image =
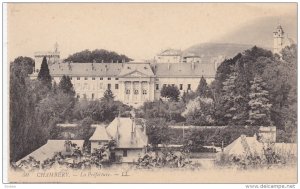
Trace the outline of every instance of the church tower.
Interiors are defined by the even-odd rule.
[[[284,47],[284,32],[280,24],[273,33],[274,44],[273,49],[273,53],[276,54],[274,53],[280,54],[281,51]]]

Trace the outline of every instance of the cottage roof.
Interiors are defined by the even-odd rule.
[[[112,137],[108,135],[106,130],[105,126],[100,126],[102,125],[98,126],[97,125],[96,129],[93,134],[90,138],[89,140],[92,141],[109,141],[111,138]]]
[[[159,63],[155,64],[155,73],[157,77],[203,77],[201,76],[208,77],[214,77],[216,72],[215,67],[216,66],[212,63],[194,63],[194,67],[193,69],[193,64],[189,63],[176,63],[170,64],[162,63]]]
[[[108,126],[106,129],[109,135],[114,137],[115,140],[118,141],[117,148],[142,148],[146,146],[148,141],[148,140],[147,136],[143,133],[141,129],[138,127],[135,128],[135,134],[133,140],[132,139],[131,134],[133,122],[132,119],[128,118],[115,118]],[[118,140],[116,139],[117,135],[117,133],[119,134],[119,138]]]
[[[22,160],[27,160],[30,156],[37,160],[37,161],[41,161],[41,162],[49,158],[52,158],[56,153],[61,152],[65,150],[65,141],[67,140],[48,140],[47,143],[34,151],[17,162],[18,165]],[[73,143],[78,144],[76,145],[82,149],[84,141],[85,140],[69,140]]]
[[[249,151],[249,152],[253,154],[256,153],[260,155],[263,153],[263,144],[257,141],[256,137],[255,136],[251,137],[247,137],[243,135],[241,136],[226,147],[225,146],[224,153],[225,153],[229,155],[242,156],[246,155],[247,153],[247,147]]]

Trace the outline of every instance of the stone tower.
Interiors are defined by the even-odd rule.
[[[40,68],[42,63],[43,58],[46,57],[48,65],[49,66],[58,62],[59,62],[60,57],[60,53],[58,49],[58,45],[56,42],[54,46],[54,51],[48,51],[36,52],[34,53],[35,61],[35,67],[34,71],[35,73],[39,73]]]
[[[282,25],[278,25],[276,29],[273,33],[274,43],[273,47],[273,51],[274,55],[275,53],[280,54],[281,51],[284,47],[284,32],[281,26]]]

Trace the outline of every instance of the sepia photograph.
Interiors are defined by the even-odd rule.
[[[3,124],[4,164],[6,168],[3,172],[8,184],[39,184],[62,183],[67,184],[140,183],[252,184],[282,184],[282,188],[294,188],[298,181],[297,81],[298,3],[292,3],[82,3],[24,3],[3,3],[4,43],[3,50],[7,88],[7,119],[7,124]]]

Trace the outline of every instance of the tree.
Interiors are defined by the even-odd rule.
[[[110,91],[112,90],[108,88],[104,93],[104,95],[102,99],[103,100],[109,102],[113,101],[114,100],[114,96],[112,91]]]
[[[28,57],[24,57],[20,56],[21,57],[17,57],[14,61],[15,64],[22,64],[18,66],[22,66],[25,71],[26,74],[31,74],[33,73],[34,65],[34,60],[32,58]]]
[[[216,111],[215,113],[218,120],[219,124],[223,125],[227,125],[230,124],[236,113],[236,110],[234,106],[235,100],[235,94],[236,86],[235,88],[236,73],[237,72],[233,71],[232,72],[228,77],[223,83],[223,87],[221,92],[220,99],[217,105],[216,106]]]
[[[96,49],[92,51],[88,50],[86,50],[79,52],[73,54],[64,60],[64,62],[71,62],[75,63],[80,62],[78,63],[86,62],[90,62],[101,63],[102,61],[107,63],[116,62],[121,62],[123,61],[128,62],[132,60],[126,56],[121,54],[119,54],[113,51],[109,51],[102,49]]]
[[[171,85],[166,85],[168,86],[163,86],[162,90],[161,91],[161,96],[167,98],[168,98],[172,101],[176,101],[176,103],[179,99],[180,92],[177,86],[173,85],[175,86]]]
[[[70,94],[71,96],[75,96],[75,91],[73,87],[73,85],[69,76],[62,75],[64,76],[61,79],[58,87],[60,91],[61,90],[63,93]]]
[[[18,58],[10,64],[10,87],[9,114],[10,156],[10,161],[14,162],[25,156],[45,143],[47,139],[46,140],[45,134],[48,132],[38,124],[36,124],[36,120],[35,109],[37,102],[35,97],[35,93],[32,93],[31,88],[31,81],[28,76],[29,73],[26,64],[22,63],[24,61],[24,58]],[[25,59],[30,60],[29,58],[25,58]]]
[[[271,105],[268,98],[269,93],[266,89],[266,83],[264,82],[260,76],[256,76],[252,82],[251,83],[251,89],[249,95],[250,99],[249,103],[250,109],[249,114],[249,118],[248,122],[253,126],[270,126],[271,124],[270,115],[270,111]]]
[[[89,117],[84,118],[80,123],[79,126],[79,134],[78,134],[81,139],[88,140],[91,136],[91,125],[93,122],[93,120]]]
[[[52,84],[51,81],[52,81],[50,73],[48,66],[46,57],[44,57],[41,65],[41,68],[38,74],[38,80],[39,80],[45,85],[49,88],[51,88]]]
[[[204,77],[202,76],[200,80],[200,82],[197,88],[197,95],[203,98],[212,98],[212,94],[211,90],[208,85]]]
[[[157,144],[167,144],[169,141],[170,140],[169,135],[169,129],[167,125],[166,120],[162,118],[155,118],[153,119],[148,119],[146,123],[146,131],[149,141],[149,143],[156,147],[159,145]]]
[[[182,114],[186,119],[187,123],[192,125],[203,126],[213,125],[214,123],[214,108],[213,99],[209,98],[203,98],[197,97],[196,99],[192,100],[191,99],[187,105],[186,104],[186,109]]]

